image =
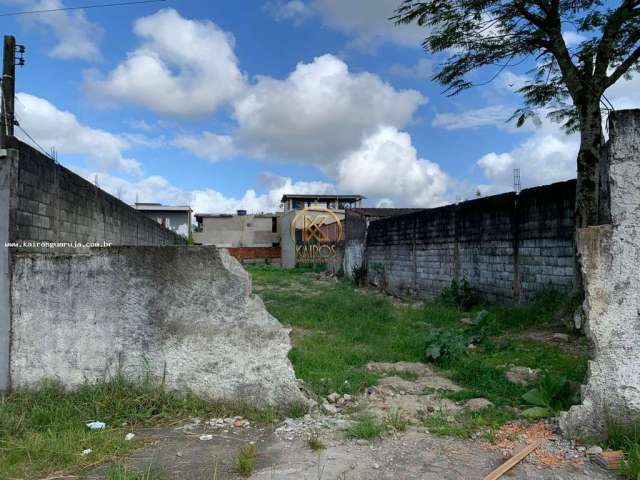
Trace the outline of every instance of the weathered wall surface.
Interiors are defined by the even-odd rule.
[[[16,164],[16,159],[13,154],[9,155],[5,150],[0,157],[0,248],[3,248],[0,252],[0,391],[6,390],[10,387],[9,366],[10,336],[11,326],[10,289],[10,259],[9,249],[4,246],[9,240],[10,221],[9,206],[11,199],[11,185],[12,177],[11,173]]]
[[[18,158],[15,172],[15,187],[11,193],[11,219],[10,242],[106,242],[115,245],[162,245],[185,244],[186,240],[109,194],[25,144],[12,138],[12,149],[18,150]]]
[[[436,296],[454,280],[467,280],[472,288],[490,301],[510,301],[529,298],[549,284],[563,291],[570,291],[574,285],[574,220],[575,180],[524,190],[518,195],[511,193],[493,196],[452,205],[374,221],[369,225],[365,248],[370,281],[383,287],[393,294],[422,296],[428,298]]]
[[[582,404],[571,408],[561,419],[561,428],[570,435],[606,435],[608,421],[630,424],[640,418],[640,294],[640,274],[638,268],[640,264],[640,159],[640,110],[614,111],[609,116],[610,140],[608,148],[611,224],[581,229],[578,234],[578,246],[585,282],[585,299],[586,331],[594,346],[593,358],[589,363],[588,380],[582,391]]]
[[[13,388],[32,387],[47,378],[58,378],[64,385],[71,387],[113,375],[119,371],[134,377],[144,374],[146,363],[158,377],[165,373],[167,386],[172,389],[189,390],[208,398],[241,400],[255,404],[285,404],[301,400],[294,373],[287,357],[290,346],[288,331],[266,311],[259,297],[252,295],[250,277],[230,255],[213,247],[192,247],[125,247],[92,249],[89,254],[53,255],[22,253],[15,255],[12,270],[13,333],[11,347],[11,375]]]

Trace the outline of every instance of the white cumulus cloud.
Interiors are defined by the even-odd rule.
[[[236,145],[258,157],[289,161],[311,162],[322,165],[332,164],[347,151],[356,148],[364,138],[376,130],[382,123],[401,128],[408,123],[419,106],[426,102],[425,96],[414,90],[397,90],[374,74],[368,73],[351,73],[345,62],[332,55],[328,54],[316,58],[310,63],[299,63],[293,72],[284,80],[263,76],[234,104],[234,115],[237,122]]]
[[[48,150],[53,147],[61,154],[84,155],[88,156],[92,163],[102,169],[112,169],[134,174],[142,174],[140,165],[136,160],[125,158],[123,152],[130,147],[130,142],[124,138],[102,130],[89,127],[80,123],[73,113],[59,109],[47,100],[25,93],[17,93],[16,114],[22,128],[27,132],[44,148]],[[18,127],[15,132],[24,142],[31,143],[30,139]]]
[[[235,53],[233,37],[210,21],[186,19],[173,9],[164,9],[152,15],[138,19],[135,23],[134,31],[142,40],[141,46],[129,53],[126,60],[104,76],[94,71],[87,73],[86,88],[91,96],[105,102],[111,101],[128,102],[141,105],[161,114],[188,116],[209,114],[241,93],[244,87],[245,79],[239,68]]]
[[[37,15],[26,16],[23,21],[26,26],[37,26],[44,25],[53,35],[56,40],[50,44],[49,56],[60,59],[74,59],[95,60],[100,57],[100,50],[99,45],[103,35],[103,29],[97,24],[89,21],[83,10],[73,10],[41,13]],[[19,2],[25,10],[52,10],[64,8],[65,4],[60,0],[23,0]]]
[[[380,128],[376,133],[364,140],[359,148],[349,154],[341,161],[338,169],[339,175],[338,184],[342,191],[353,193],[363,193],[370,197],[380,200],[380,204],[388,205],[430,207],[442,204],[450,182],[444,171],[435,163],[418,157],[417,152],[408,133],[402,132],[393,127],[387,126]]]
[[[216,162],[233,156],[239,152],[234,145],[234,140],[232,136],[215,134],[210,132],[204,132],[199,136],[189,135],[180,135],[175,140],[173,144],[189,151],[198,157],[203,158],[212,162]]]

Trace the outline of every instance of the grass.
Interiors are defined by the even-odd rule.
[[[106,476],[106,480],[165,480],[166,476],[161,472],[155,472],[150,469],[144,472],[139,472],[130,468],[125,464],[118,463],[111,467],[108,471]]]
[[[320,438],[318,433],[314,432],[309,436],[308,441],[308,445],[311,450],[315,451],[319,451],[325,449],[326,447],[325,445]]]
[[[348,431],[348,435],[350,438],[361,439],[373,439],[382,437],[386,430],[385,425],[372,415],[368,414],[360,414],[353,422]]]
[[[49,382],[34,392],[20,391],[0,398],[0,478],[34,478],[58,471],[75,474],[84,472],[97,464],[122,459],[141,444],[140,440],[125,441],[125,434],[139,426],[159,425],[170,420],[197,416],[206,417],[226,417],[241,415],[256,422],[269,423],[277,421],[286,413],[270,409],[261,410],[246,407],[240,404],[207,402],[191,394],[182,395],[166,391],[160,385],[148,380],[140,384],[133,384],[118,376],[109,382],[92,385],[86,385],[73,392],[65,392],[59,384]],[[107,423],[107,429],[91,432],[84,424],[91,420],[99,420]],[[91,449],[89,455],[82,455],[83,450]]]
[[[628,425],[619,425],[611,421],[607,422],[607,442],[605,446],[614,450],[623,450],[626,454],[620,471],[621,475],[630,480],[640,480],[640,419]]]
[[[518,410],[528,407],[521,396],[538,385],[522,386],[509,383],[504,374],[512,365],[542,369],[544,381],[559,383],[563,378],[581,384],[586,373],[587,359],[584,354],[565,351],[555,344],[528,340],[521,335],[529,329],[561,329],[554,318],[566,299],[551,290],[544,290],[533,303],[525,305],[478,305],[470,312],[465,312],[456,306],[442,301],[426,303],[421,309],[400,304],[379,293],[356,287],[345,281],[320,281],[304,269],[284,270],[272,267],[250,268],[254,283],[270,312],[283,323],[305,333],[295,336],[290,358],[297,375],[314,394],[325,396],[332,392],[356,394],[379,381],[381,374],[365,369],[368,362],[425,361],[426,338],[435,331],[445,332],[444,337],[463,343],[463,351],[438,360],[435,366],[465,389],[448,395],[451,399],[460,401],[478,397],[488,398],[496,407],[454,418],[445,416],[429,420],[429,427],[438,432],[467,437],[479,430],[490,432],[518,415]],[[464,317],[474,318],[483,308],[488,313],[480,325],[469,325],[459,321]],[[478,348],[469,351],[466,345],[479,340]],[[402,378],[414,380],[412,373],[404,373]]]
[[[409,420],[403,415],[402,411],[398,410],[394,410],[386,416],[384,423],[388,428],[393,429],[397,431],[402,432],[406,431],[409,425]]]
[[[238,472],[243,476],[248,477],[251,475],[255,468],[257,456],[257,449],[255,444],[248,444],[242,447],[238,455],[237,465],[238,467]]]

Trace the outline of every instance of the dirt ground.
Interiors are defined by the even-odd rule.
[[[507,424],[495,434],[491,443],[478,434],[472,441],[434,436],[423,426],[419,418],[432,412],[456,412],[472,406],[441,398],[439,392],[461,388],[423,364],[401,362],[397,363],[370,363],[367,368],[385,374],[378,386],[370,388],[361,397],[324,399],[311,413],[299,419],[286,419],[280,424],[267,427],[254,424],[238,417],[225,419],[193,419],[173,428],[151,429],[136,432],[136,439],[146,445],[134,453],[127,464],[138,470],[162,472],[162,478],[186,480],[217,480],[242,478],[238,471],[238,457],[241,449],[251,443],[255,444],[257,453],[255,468],[249,479],[280,480],[439,479],[482,479],[526,444],[540,439],[543,443],[538,449],[502,478],[509,479],[547,479],[551,480],[608,479],[617,477],[590,463],[585,454],[585,447],[577,446],[555,434],[552,422]],[[393,411],[401,412],[410,423],[406,431],[391,430],[379,438],[370,440],[348,438],[347,431],[358,414],[367,413],[381,419]],[[92,480],[103,480],[110,466],[104,465],[87,476]],[[325,448],[314,451],[310,445],[309,438],[318,438]],[[486,399],[475,399],[481,408]]]
[[[422,479],[426,480],[457,479],[481,479],[507,459],[499,452],[488,448],[479,440],[468,441],[433,436],[422,427],[410,427],[406,432],[387,435],[383,438],[371,441],[347,439],[344,431],[349,421],[337,422],[335,416],[319,416],[314,418],[314,424],[326,423],[318,435],[327,448],[316,452],[310,449],[308,442],[308,432],[294,427],[287,433],[287,423],[279,427],[266,429],[251,427],[227,433],[212,433],[212,440],[200,440],[200,435],[211,431],[205,427],[187,432],[174,429],[157,429],[138,432],[149,445],[137,451],[131,458],[129,464],[142,471],[162,471],[167,479],[193,480],[232,479],[243,478],[237,472],[237,460],[240,449],[249,442],[255,442],[258,454],[255,470],[249,478],[257,480],[297,480]],[[551,480],[612,479],[616,477],[582,459],[550,468],[525,460],[506,475],[504,479],[547,479]],[[87,477],[92,480],[104,480],[108,466],[103,466]]]

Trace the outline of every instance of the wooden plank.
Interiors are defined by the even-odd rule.
[[[483,479],[486,480],[496,480],[503,476],[504,474],[520,462],[527,456],[542,444],[545,440],[541,439],[523,448],[517,453],[499,467],[492,472]]]

